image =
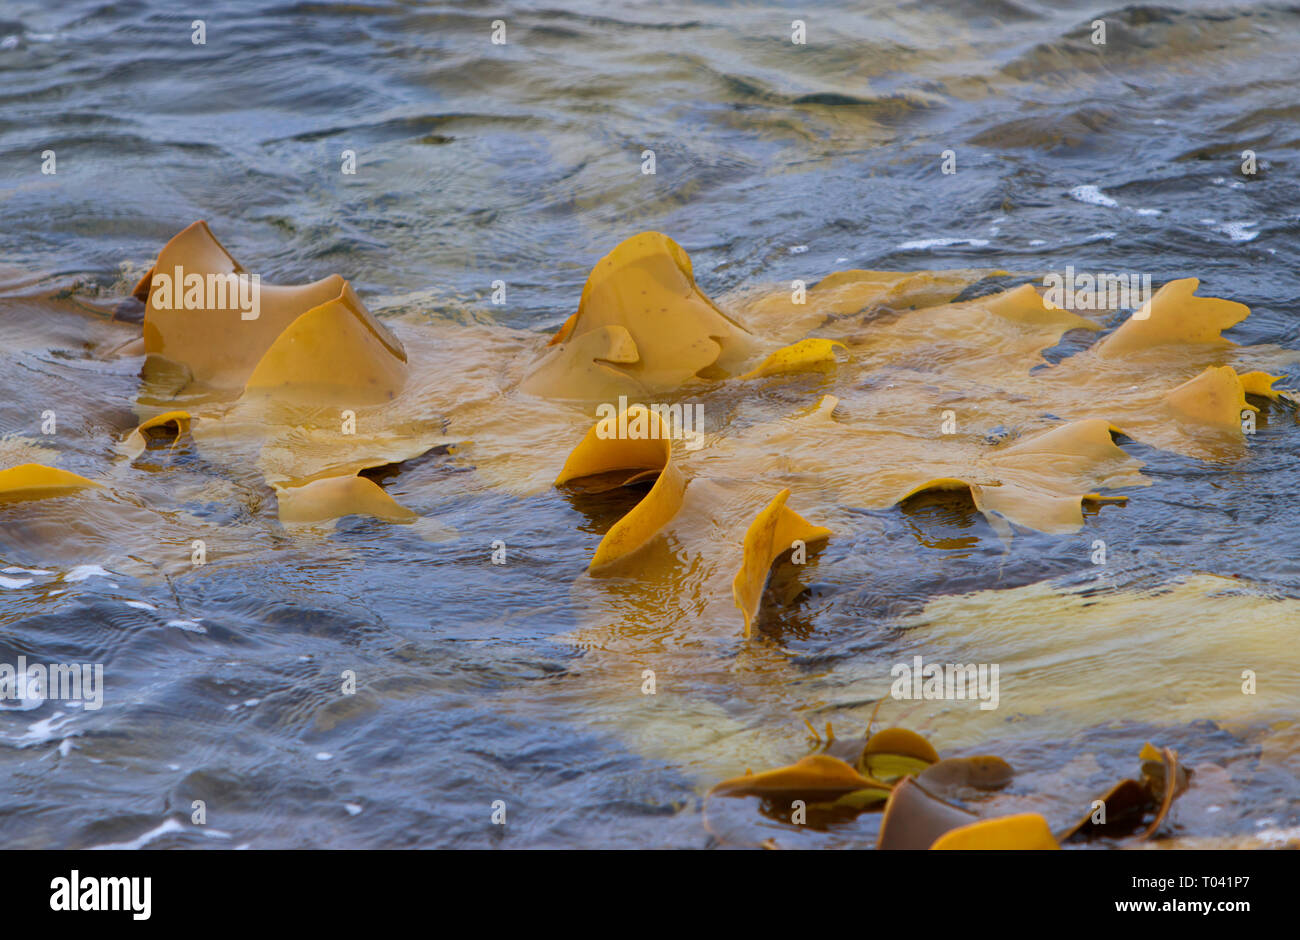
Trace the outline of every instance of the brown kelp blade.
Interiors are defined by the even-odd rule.
[[[975,815],[933,796],[912,777],[904,777],[894,788],[885,809],[876,847],[883,850],[927,850],[945,833],[977,821]]]

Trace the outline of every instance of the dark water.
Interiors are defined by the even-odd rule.
[[[2,2],[0,33],[0,434],[36,439],[43,409],[60,412],[59,465],[91,476],[114,459],[106,442],[134,424],[135,373],[101,354],[132,331],[108,320],[169,236],[203,217],[236,257],[274,283],[343,274],[377,314],[445,317],[471,308],[506,325],[551,330],[572,312],[592,262],[626,236],[653,227],[681,241],[709,293],[845,269],[1002,268],[1029,279],[1063,267],[1201,277],[1204,292],[1252,307],[1233,340],[1300,347],[1297,154],[1300,9],[1286,4],[1091,5],[984,1],[807,7],[807,45],[790,43],[791,14],[778,5],[541,3],[454,7],[403,3],[210,4],[183,14],[167,3]],[[699,796],[735,758],[688,760],[583,701],[581,647],[557,640],[581,620],[569,590],[609,519],[587,517],[562,496],[438,495],[453,466],[432,458],[401,478],[402,502],[457,529],[461,538],[431,543],[372,520],[349,518],[321,545],[290,541],[259,510],[200,485],[200,462],[178,481],[157,474],[139,488],[161,534],[181,511],[231,531],[239,560],[156,577],[137,573],[89,521],[77,556],[51,560],[12,534],[31,520],[4,509],[0,565],[19,586],[0,588],[0,661],[104,662],[108,691],[98,712],[49,703],[0,713],[0,834],[6,847],[78,847],[144,841],[152,847],[708,846]],[[970,508],[941,501],[871,514],[826,548],[802,603],[771,616],[764,643],[799,671],[850,677],[907,649],[894,626],[935,595],[1024,586],[1054,577],[1080,584],[1079,540],[1028,534],[1007,548]],[[1120,588],[1187,573],[1244,574],[1274,597],[1300,597],[1296,557],[1300,440],[1292,411],[1271,405],[1247,458],[1228,470],[1133,445],[1157,484],[1123,511],[1102,510],[1085,533],[1131,549]],[[1018,780],[1022,794],[1055,787],[1054,821],[1134,768],[1137,746],[1154,737],[1231,776],[1233,794],[1213,816],[1189,810],[1175,834],[1240,837],[1300,823],[1295,771],[1260,761],[1261,723],[1168,720],[1158,698],[1124,724],[1069,720],[991,729],[957,750],[1002,752],[1019,768],[1060,768],[1093,753],[1071,793],[1046,769]],[[797,716],[779,728],[724,684],[685,690],[751,731],[761,725],[784,760],[803,753]],[[504,529],[520,548],[508,574],[482,562],[482,547]],[[837,844],[870,844],[871,822],[830,835]],[[511,288],[504,309],[487,303],[495,279]],[[358,695],[337,694],[344,669],[358,673]],[[508,801],[508,826],[488,822],[495,799]],[[657,175],[640,174],[642,149],[656,151]],[[1244,149],[1258,153],[1258,174],[1239,173]],[[207,825],[190,825],[192,801],[206,801]],[[1108,22],[1106,46],[1089,41],[1095,18]],[[192,19],[206,20],[207,45],[191,43]],[[356,152],[357,174],[339,173],[343,150]],[[495,19],[507,22],[507,44],[489,42]],[[41,174],[43,151],[56,151],[57,174]],[[959,172],[942,174],[940,153],[952,149]],[[1295,701],[1297,677],[1275,676]]]

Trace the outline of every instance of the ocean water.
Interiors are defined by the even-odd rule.
[[[1170,597],[1166,607],[1113,608],[1093,640],[1087,614],[995,635],[957,629],[926,652],[1049,664],[1082,701],[1125,700],[1123,712],[1019,706],[1011,684],[987,721],[916,709],[887,716],[933,735],[945,754],[1002,753],[1019,772],[1009,796],[1062,824],[1135,766],[1144,740],[1175,746],[1200,781],[1175,809],[1173,837],[1246,841],[1300,826],[1297,738],[1283,723],[1300,696],[1296,674],[1259,667],[1263,705],[1200,713],[1182,707],[1176,666],[1216,655],[1228,685],[1245,669],[1195,631],[1270,630],[1264,648],[1285,648],[1300,622],[1248,603],[1223,616],[1167,586],[1205,575],[1242,580],[1246,593],[1280,606],[1299,599],[1300,434],[1293,407],[1267,405],[1246,454],[1226,467],[1127,443],[1155,484],[1123,508],[1097,511],[1077,538],[1020,532],[1009,545],[965,502],[941,497],[849,516],[792,602],[766,613],[759,638],[697,648],[686,625],[666,624],[651,644],[675,656],[652,703],[637,688],[651,647],[573,641],[590,623],[573,585],[620,505],[460,484],[471,468],[437,454],[401,472],[401,500],[456,534],[442,539],[355,516],[325,535],[298,537],[278,525],[269,488],[194,452],[169,470],[150,458],[129,477],[111,443],[135,426],[140,362],[110,355],[140,331],[131,288],[172,234],[203,218],[238,260],[273,283],[346,276],[373,312],[414,329],[463,319],[545,335],[572,314],[592,264],[626,236],[654,228],[680,241],[710,295],[846,269],[1000,268],[1011,285],[1063,268],[1201,278],[1202,292],[1251,306],[1232,340],[1300,348],[1300,186],[1296,185],[1300,10],[1288,4],[1204,2],[1117,6],[1023,0],[839,4],[631,4],[208,3],[187,13],[166,2],[0,2],[0,466],[39,458],[93,478],[114,472],[121,518],[0,505],[0,659],[104,664],[103,708],[6,701],[0,720],[0,843],[7,847],[706,847],[721,844],[702,818],[703,792],[722,777],[803,756],[803,718],[859,735],[892,663],[910,660],[909,628],[937,609],[988,627],[1019,622],[1033,585]],[[802,844],[870,846],[878,816],[814,833]],[[1082,547],[1097,538],[1124,547],[1118,574],[1099,581]],[[185,563],[196,524],[215,535],[208,565]],[[727,808],[739,827],[772,828],[744,803]],[[489,544],[506,532],[512,563],[491,566]],[[1104,669],[1123,657],[1132,686],[1118,691]],[[356,673],[358,694],[339,695],[344,672]],[[792,19],[806,22],[807,43],[791,43]],[[1240,172],[1244,149],[1256,152],[1258,173]],[[1107,22],[1106,45],[1091,42],[1094,19]],[[507,825],[491,824],[495,800],[506,801]],[[489,300],[496,280],[509,285],[506,305]],[[641,173],[643,150],[655,151],[656,175]]]

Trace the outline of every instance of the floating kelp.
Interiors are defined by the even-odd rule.
[[[648,395],[675,390],[712,370],[726,374],[754,353],[756,346],[754,336],[724,313],[696,285],[689,256],[675,241],[655,231],[629,237],[596,264],[584,288],[578,310],[553,339],[554,347],[542,357],[522,386],[525,391],[550,397],[608,401],[622,395]]]
[[[405,355],[399,341],[363,307],[347,283],[336,274],[308,285],[285,287],[261,284],[256,276],[248,275],[200,221],[186,228],[163,247],[154,265],[137,286],[135,295],[146,302],[143,336],[145,353],[163,356],[186,367],[197,384],[220,388],[241,387],[251,383],[258,388],[291,386],[315,393],[328,388],[387,400],[399,389],[405,374]]]
[[[759,797],[763,814],[789,826],[822,828],[847,822],[860,813],[884,809],[876,844],[879,849],[1016,850],[1059,849],[1059,843],[1041,812],[1022,812],[982,817],[952,800],[965,799],[983,803],[983,794],[1003,788],[1011,781],[1013,769],[999,757],[988,755],[942,759],[926,738],[905,728],[888,728],[869,737],[855,766],[831,754],[819,753],[804,757],[793,765],[728,779],[709,789],[705,801],[722,797]],[[1133,832],[1149,813],[1153,818],[1137,839],[1151,838],[1166,820],[1175,798],[1188,790],[1189,778],[1173,750],[1146,744],[1142,751],[1142,781],[1124,780],[1090,808],[1083,820],[1061,831],[1060,842],[1097,834],[1112,836]]]
[[[1128,834],[1140,826],[1147,814],[1152,815],[1152,820],[1136,838],[1140,841],[1152,838],[1165,822],[1175,799],[1189,788],[1189,773],[1180,763],[1176,752],[1166,747],[1157,749],[1148,741],[1139,755],[1142,780],[1124,779],[1096,801],[1080,821],[1066,830],[1061,836],[1062,841],[1099,835],[1114,837]]]
[[[652,477],[655,483],[641,502],[609,530],[598,547],[590,567],[592,574],[605,572],[634,553],[656,536],[681,508],[686,484],[680,472],[671,460],[672,452],[669,431],[656,413],[638,405],[618,415],[614,422],[604,419],[592,428],[569,457],[556,480],[557,486],[579,478],[620,471],[633,473],[621,482],[625,485]]]
[[[70,495],[89,488],[98,488],[100,484],[68,471],[39,464],[27,463],[0,471],[0,501],[38,500]]]
[[[148,448],[151,441],[158,440],[169,440],[173,448],[182,437],[190,432],[192,417],[188,412],[176,410],[157,415],[141,423],[127,438],[122,444],[122,449],[132,461]]]
[[[785,488],[774,497],[771,503],[758,515],[745,533],[743,562],[733,581],[733,597],[744,618],[746,636],[751,634],[753,623],[772,563],[787,551],[805,551],[808,545],[823,541],[831,536],[831,531],[824,527],[813,525],[785,505],[791,491]]]

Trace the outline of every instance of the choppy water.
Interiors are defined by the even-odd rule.
[[[68,469],[96,477],[116,460],[110,442],[132,426],[139,368],[104,353],[135,334],[129,288],[171,234],[203,217],[244,265],[281,284],[342,273],[379,316],[455,317],[470,309],[508,326],[552,330],[573,310],[591,263],[630,233],[654,227],[683,243],[709,293],[844,269],[1002,268],[1028,279],[1064,266],[1202,278],[1203,292],[1247,303],[1254,312],[1231,338],[1300,348],[1297,155],[1300,11],[1285,3],[1116,6],[1023,2],[821,4],[804,10],[808,44],[790,43],[791,14],[779,5],[524,3],[463,8],[397,3],[206,4],[201,14],[168,3],[0,2],[0,433],[38,440]],[[457,530],[459,538],[431,542],[374,520],[347,519],[330,538],[304,543],[278,529],[266,492],[237,474],[220,477],[196,455],[180,475],[141,471],[133,492],[140,544],[125,544],[91,518],[52,532],[32,507],[0,509],[0,659],[105,663],[105,707],[94,712],[52,703],[0,713],[0,836],[6,846],[707,846],[699,795],[721,776],[803,754],[801,715],[855,722],[893,664],[913,652],[898,625],[933,597],[1040,583],[1092,584],[1081,543],[1102,537],[1134,560],[1098,589],[1146,589],[1187,574],[1241,575],[1273,597],[1300,597],[1296,552],[1300,435],[1291,411],[1271,407],[1245,459],[1226,469],[1130,444],[1156,483],[1122,511],[1102,510],[1079,538],[1019,535],[1009,549],[971,508],[942,499],[870,514],[829,544],[801,601],[768,617],[758,666],[733,667],[743,640],[649,706],[636,695],[644,648],[627,659],[629,703],[583,684],[589,650],[562,638],[583,622],[569,588],[618,509],[577,506],[558,492],[527,499],[442,486],[461,469],[426,459],[395,483],[403,502]],[[1018,717],[1013,700],[976,731],[918,711],[910,717],[950,753],[1000,752],[1022,771],[1017,790],[1056,822],[1134,768],[1143,739],[1171,744],[1221,786],[1176,817],[1182,836],[1243,836],[1298,824],[1296,761],[1260,758],[1275,713],[1186,716],[1161,662],[1202,611],[1186,603],[1152,634],[1150,695],[1122,718],[1097,713]],[[193,570],[136,564],[162,545],[183,559],[188,517],[228,535],[212,564]],[[1052,666],[1084,677],[1109,655],[1135,656],[1112,632],[1095,647],[1075,621]],[[781,673],[823,678],[815,696],[761,697],[751,688],[775,662]],[[518,550],[505,570],[486,563],[487,546],[504,531]],[[871,820],[826,835],[831,844],[870,844]],[[680,650],[693,642],[669,623],[655,642]],[[1268,679],[1292,705],[1300,679],[1286,673]],[[1259,153],[1258,176],[1237,173],[1245,148]],[[360,693],[339,696],[340,673],[356,670]],[[504,309],[487,302],[496,279],[510,285]],[[505,829],[488,822],[495,799],[510,806]],[[192,800],[207,802],[207,826],[189,825]],[[1089,42],[1094,18],[1108,21],[1106,47]],[[1012,614],[994,605],[972,614],[996,625]],[[43,411],[58,413],[58,435],[41,437]],[[656,151],[657,175],[640,174],[642,149]],[[494,19],[507,21],[507,45],[488,41]],[[340,174],[341,151],[356,151],[357,174]],[[207,45],[190,42],[195,17],[206,19]],[[952,149],[959,172],[940,173],[940,153]],[[43,151],[56,151],[57,174],[40,173]]]

